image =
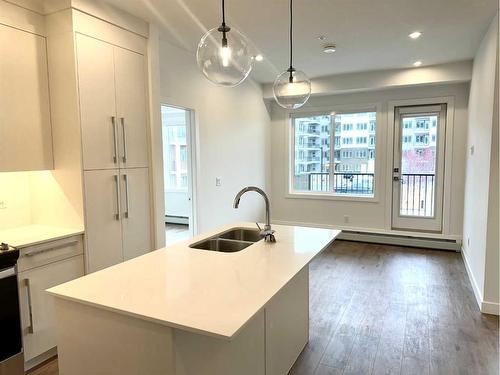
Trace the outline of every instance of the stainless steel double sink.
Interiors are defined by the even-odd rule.
[[[242,228],[232,228],[228,230],[213,236],[190,245],[189,248],[223,252],[238,252],[255,243],[261,240],[260,230],[256,229]]]

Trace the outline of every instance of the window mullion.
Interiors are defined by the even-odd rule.
[[[329,192],[333,193],[334,189],[334,181],[335,175],[334,177],[335,159],[335,130],[336,132],[335,125],[335,115],[333,114],[331,115],[330,132],[330,155],[329,178]]]

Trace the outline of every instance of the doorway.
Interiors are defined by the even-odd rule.
[[[171,245],[191,237],[194,233],[194,219],[195,213],[193,201],[194,157],[193,143],[194,135],[194,115],[193,110],[164,104],[161,108],[163,151],[164,179],[166,245]]]
[[[444,177],[444,167],[446,120],[446,105],[399,107],[395,108],[395,127],[393,171],[392,229],[434,232],[442,232]]]

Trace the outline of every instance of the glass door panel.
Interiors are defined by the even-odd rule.
[[[412,107],[396,108],[394,167],[393,172],[393,228],[411,230],[442,231],[442,200],[443,188],[445,121],[446,110],[445,106]]]

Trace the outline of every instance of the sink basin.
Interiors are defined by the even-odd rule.
[[[249,246],[253,244],[252,242],[238,241],[234,240],[230,240],[219,238],[211,238],[206,240],[199,242],[190,246],[192,248],[215,251],[224,252],[236,252],[240,251]]]
[[[260,231],[257,229],[235,228],[227,231],[222,233],[223,234],[218,235],[219,238],[236,240],[241,241],[256,242],[262,239],[260,235]]]
[[[214,251],[225,252],[237,252],[242,250],[256,242],[261,241],[260,232],[258,229],[233,228],[231,229],[190,245],[191,248]]]

